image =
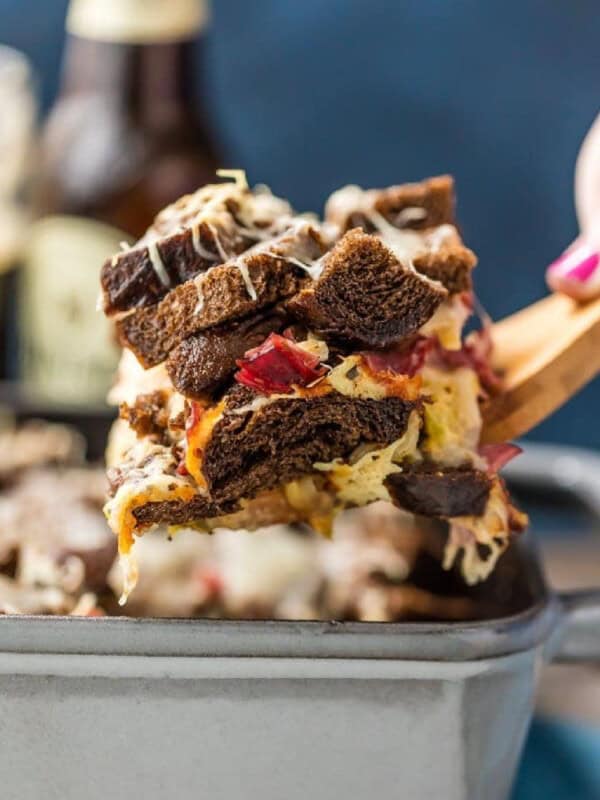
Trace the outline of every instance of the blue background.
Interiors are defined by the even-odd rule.
[[[544,294],[543,269],[576,235],[571,178],[579,144],[600,107],[600,17],[596,0],[327,0],[219,0],[214,5],[213,26],[205,58],[198,66],[201,88],[211,102],[214,124],[229,164],[246,167],[252,181],[265,182],[292,199],[299,208],[320,207],[329,192],[347,181],[374,187],[449,171],[456,176],[459,193],[459,216],[466,240],[481,257],[476,281],[482,301],[496,318]],[[67,0],[0,0],[0,40],[25,50],[37,66],[45,109],[56,92]],[[600,385],[598,381],[537,431],[534,437],[600,446],[600,427],[596,422]]]

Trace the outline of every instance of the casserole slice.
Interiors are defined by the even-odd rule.
[[[513,533],[525,526],[525,517],[514,509],[497,474],[500,466],[518,450],[509,445],[485,450],[478,447],[481,422],[479,403],[485,392],[498,390],[498,379],[489,366],[490,344],[485,328],[463,340],[462,328],[473,307],[471,273],[477,258],[462,242],[453,222],[454,203],[451,179],[444,177],[387,190],[364,192],[354,187],[341,190],[328,201],[325,221],[295,215],[288,204],[264,192],[251,192],[243,181],[206,188],[160,215],[151,235],[164,234],[152,245],[168,278],[160,289],[155,276],[165,278],[144,241],[128,255],[106,263],[103,273],[104,308],[114,317],[125,351],[112,399],[120,404],[120,419],[113,432],[108,454],[111,496],[105,510],[128,570],[125,594],[135,585],[136,570],[130,553],[136,537],[157,525],[211,530],[220,527],[252,529],[270,522],[304,522],[328,536],[340,510],[384,500],[420,515],[449,519],[448,568],[463,550],[462,569],[468,583],[487,577]],[[187,246],[173,245],[173,237],[193,238],[206,222],[224,259],[205,270]],[[225,235],[241,252],[225,252]],[[262,203],[269,213],[259,225],[256,218]],[[219,198],[217,216],[212,218],[212,198]],[[119,294],[118,275],[128,289]]]

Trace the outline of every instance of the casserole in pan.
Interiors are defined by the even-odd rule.
[[[532,542],[526,537],[508,552],[483,590],[505,603],[506,614],[472,623],[369,623],[9,617],[0,618],[0,717],[3,731],[0,764],[3,797],[21,800],[55,800],[148,797],[285,800],[395,796],[413,800],[442,797],[448,800],[501,800],[507,799],[532,712],[536,678],[544,660],[600,660],[600,592],[558,596],[546,586]],[[547,490],[562,485],[593,507],[600,468],[594,455],[533,447],[511,471],[518,485],[537,484]]]

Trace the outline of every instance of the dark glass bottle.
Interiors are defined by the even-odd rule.
[[[72,0],[67,25],[68,30],[62,87],[43,132],[37,220],[32,229],[22,281],[20,306],[23,380],[28,388],[45,399],[76,404],[102,402],[114,371],[118,354],[110,326],[95,309],[101,263],[125,242],[130,243],[143,234],[157,212],[173,200],[213,180],[218,162],[210,136],[207,110],[199,104],[196,89],[196,48],[201,46],[206,14],[204,0]]]

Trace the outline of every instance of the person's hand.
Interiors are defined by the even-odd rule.
[[[587,300],[600,295],[600,114],[592,126],[583,143],[578,156],[575,173],[575,204],[580,230],[580,234],[573,244],[548,268],[546,275],[547,283],[552,290],[562,292],[578,300]]]

